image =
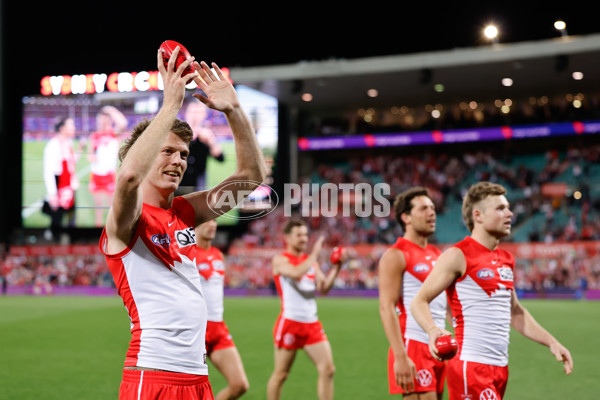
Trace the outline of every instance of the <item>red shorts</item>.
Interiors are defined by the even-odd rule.
[[[328,340],[320,321],[318,321],[311,323],[304,323],[286,319],[280,315],[275,324],[273,331],[275,347],[293,350],[300,349],[306,346]]]
[[[408,355],[415,365],[417,373],[417,378],[415,382],[415,386],[414,393],[432,392],[443,393],[444,388],[445,368],[445,363],[434,359],[429,350],[428,344],[408,339],[405,342],[405,347]],[[395,383],[394,363],[395,359],[391,347],[388,353],[388,376],[389,390],[390,394],[405,394],[404,390]]]
[[[508,381],[508,366],[501,367],[472,362],[461,361],[456,357],[448,361],[446,372],[449,400],[477,400],[482,399],[499,400],[503,397]]]
[[[206,349],[209,356],[213,351],[233,347],[235,347],[232,337],[224,321],[219,322],[207,321],[207,327],[205,337]]]
[[[99,191],[114,192],[115,188],[116,179],[115,177],[115,173],[104,175],[99,175],[91,174],[90,179],[89,185],[88,187],[90,192],[94,193]]]
[[[211,386],[207,375],[196,375],[170,372],[154,371],[140,371],[124,369],[119,395],[119,400],[214,400]]]

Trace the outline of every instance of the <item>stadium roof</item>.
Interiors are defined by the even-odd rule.
[[[474,100],[479,101],[566,93],[590,92],[600,89],[600,33],[577,36],[564,36],[547,40],[531,41],[438,51],[354,59],[337,59],[258,67],[231,68],[231,77],[237,84],[244,84],[275,96],[283,103],[305,109],[330,109],[398,105],[414,105]],[[301,101],[301,94],[308,91],[314,96],[311,102]],[[583,72],[584,80],[577,81],[571,76],[574,71]],[[501,84],[502,78],[511,78],[514,83],[510,88]],[[375,99],[366,95],[368,89],[376,89],[379,94]],[[434,90],[433,85],[443,83],[445,90],[441,93]]]

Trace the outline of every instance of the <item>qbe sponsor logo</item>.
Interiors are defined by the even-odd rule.
[[[177,243],[180,248],[181,248],[196,244],[195,237],[195,232],[193,227],[189,227],[182,230],[177,230],[174,235]]]

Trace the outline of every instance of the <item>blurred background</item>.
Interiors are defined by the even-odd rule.
[[[438,211],[437,232],[431,240],[442,248],[467,236],[460,212],[462,194],[475,181],[488,180],[506,185],[514,216],[512,235],[503,242],[518,258],[517,285],[525,297],[600,298],[600,34],[592,14],[567,4],[551,7],[517,4],[475,6],[372,3],[325,8],[313,2],[274,8],[264,3],[235,2],[201,6],[183,5],[176,10],[113,2],[87,6],[72,1],[34,6],[2,1],[2,47],[0,69],[0,160],[4,174],[0,210],[0,236],[4,293],[114,293],[112,279],[97,245],[109,201],[93,174],[116,165],[110,147],[121,143],[136,123],[155,114],[162,100],[155,54],[162,40],[178,40],[199,60],[214,61],[227,72],[253,122],[271,172],[263,188],[234,213],[219,218],[219,231],[215,243],[227,256],[227,282],[230,293],[273,294],[269,258],[284,247],[279,228],[285,220],[286,185],[295,184],[306,195],[325,184],[388,185],[387,202],[409,186],[422,185],[430,190]],[[402,233],[391,210],[387,215],[360,212],[378,201],[373,192],[347,192],[326,193],[338,212],[328,218],[298,202],[287,210],[307,220],[314,238],[320,231],[328,236],[325,252],[335,245],[349,246],[355,259],[336,281],[336,291],[377,291],[377,259]],[[49,193],[47,148],[63,119],[72,119],[72,178],[77,181],[72,212],[57,216],[43,208]],[[204,121],[223,157],[199,156],[191,189],[198,183],[209,188],[235,169],[232,137],[221,114],[209,112]],[[109,135],[103,135],[102,118],[110,119]],[[349,204],[350,214],[340,211]]]

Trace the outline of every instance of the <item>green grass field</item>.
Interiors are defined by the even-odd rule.
[[[130,336],[129,321],[119,297],[0,297],[0,399],[89,400],[117,399],[123,360]],[[576,368],[571,376],[564,375],[560,364],[553,359],[547,348],[532,342],[513,332],[510,348],[510,375],[506,399],[583,400],[598,399],[600,390],[600,375],[596,368],[599,355],[597,335],[600,330],[600,302],[587,302],[543,300],[522,302],[535,317],[571,350]],[[401,397],[388,395],[386,372],[387,342],[379,319],[377,299],[335,298],[319,298],[319,314],[332,345],[336,367],[336,399],[384,399]],[[273,360],[271,332],[280,305],[276,297],[226,298],[225,317],[243,359],[251,386],[244,399],[264,399],[266,383],[271,372]],[[282,399],[316,399],[316,370],[301,351],[284,388]],[[210,379],[215,392],[224,386],[224,380],[211,365]]]

